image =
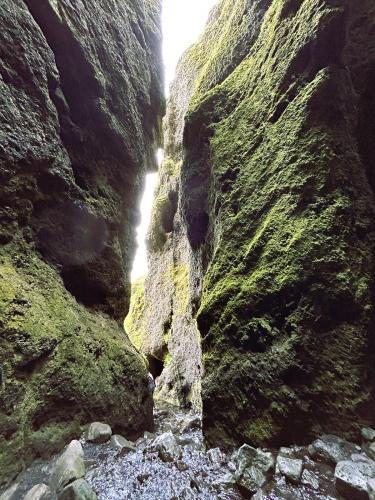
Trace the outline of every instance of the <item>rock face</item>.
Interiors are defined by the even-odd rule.
[[[364,462],[342,461],[337,464],[335,471],[336,486],[337,490],[344,498],[356,500],[366,500],[369,498],[368,491],[368,481],[372,479],[375,475],[375,462],[370,461],[368,462]]]
[[[150,277],[146,280],[145,301],[149,306],[154,329],[145,349],[164,362],[160,384],[169,389],[183,379],[190,383],[201,368],[199,345],[191,341],[196,320],[202,343],[204,373],[202,390],[204,431],[211,445],[249,442],[257,446],[305,442],[321,434],[334,432],[351,440],[359,440],[361,426],[371,425],[374,417],[374,371],[369,354],[373,350],[374,270],[374,127],[375,103],[372,90],[375,80],[374,4],[369,0],[355,2],[332,0],[222,0],[214,10],[202,39],[187,52],[180,63],[177,78],[172,87],[166,123],[166,161],[161,171],[162,180],[155,206],[155,219],[150,235]],[[177,373],[167,372],[166,351],[174,358],[184,350],[191,358]],[[176,306],[176,283],[184,281],[188,296],[181,294],[183,306]],[[182,265],[188,279],[174,280],[170,270]]]
[[[67,447],[66,449],[57,460],[51,475],[50,481],[50,485],[53,490],[58,492],[71,482],[84,477],[85,473],[84,454],[81,443],[74,439]]]
[[[182,198],[183,137],[185,118],[192,96],[201,84],[200,79],[205,73],[207,55],[216,44],[218,35],[225,21],[229,42],[222,54],[223,58],[208,62],[213,64],[209,82],[202,83],[206,89],[222,80],[246,52],[259,28],[259,20],[264,8],[258,0],[254,3],[231,0],[224,5],[220,4],[213,9],[208,27],[198,45],[191,48],[182,59],[177,69],[176,80],[172,83],[164,126],[164,144],[166,157],[159,171],[159,183],[154,204],[152,221],[148,237],[149,274],[145,281],[144,300],[145,312],[143,320],[144,330],[147,334],[142,337],[141,349],[155,367],[154,375],[158,376],[156,397],[187,407],[201,408],[201,378],[203,374],[200,337],[196,322],[196,310],[199,303],[203,269],[201,265],[203,255],[191,248],[181,202]],[[228,43],[224,36],[220,35],[219,46]],[[232,11],[227,24],[227,14]]]
[[[145,172],[155,167],[154,150],[160,140],[160,120],[163,110],[160,45],[160,2],[148,0],[108,0],[85,3],[79,0],[3,0],[0,6],[0,245],[0,483],[9,479],[31,459],[57,450],[85,424],[96,418],[105,420],[120,431],[136,435],[152,423],[152,403],[147,388],[147,369],[143,360],[130,343],[121,326],[129,305],[129,277],[134,245],[134,228],[138,219],[138,200]]]
[[[97,443],[104,443],[110,440],[112,433],[111,427],[107,424],[105,424],[98,422],[93,422],[89,427],[87,433],[87,441]]]
[[[58,496],[58,500],[97,500],[97,496],[85,479],[79,479],[66,486]]]
[[[47,500],[51,496],[51,492],[48,486],[47,485],[42,483],[42,484],[35,485],[34,487],[30,489],[24,498],[24,500]]]

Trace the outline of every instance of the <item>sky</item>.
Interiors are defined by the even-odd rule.
[[[208,17],[209,11],[218,0],[163,0],[163,54],[165,70],[166,84],[166,92],[174,76],[178,61],[185,50],[196,41],[203,30]],[[137,241],[138,247],[133,266],[131,279],[134,281],[147,273],[147,254],[145,242],[148,227],[150,222],[153,196],[157,183],[157,174],[149,174],[146,178],[146,185],[141,204],[141,223],[137,230]],[[162,158],[162,152],[158,152],[159,164]]]

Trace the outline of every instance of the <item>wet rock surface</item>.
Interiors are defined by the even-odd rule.
[[[57,460],[52,471],[52,475],[50,480],[50,484],[54,491],[58,491],[73,481],[82,478],[85,474],[84,454],[81,443],[76,440],[73,440],[62,454]]]
[[[49,487],[45,484],[38,484],[31,488],[24,498],[24,500],[48,500],[48,499],[51,495],[51,491]]]
[[[116,500],[128,499],[141,500],[217,499],[226,500],[249,498],[260,500],[306,500],[373,499],[375,488],[375,463],[366,452],[365,445],[347,460],[339,461],[336,466],[322,457],[312,458],[308,447],[285,447],[278,450],[255,448],[246,444],[236,450],[226,452],[219,448],[208,449],[203,439],[200,416],[164,404],[155,409],[155,433],[145,432],[143,436],[133,443],[122,436],[114,435],[111,440],[101,444],[87,441],[87,433],[79,441],[74,441],[57,457],[49,462],[35,464],[19,476],[16,483],[1,496],[1,500],[10,500],[42,498],[31,494],[46,494],[49,500],[63,499]],[[80,465],[78,473],[71,472],[77,459]],[[126,446],[114,446],[114,440],[118,443],[127,442]],[[345,447],[356,446],[345,441]],[[81,466],[83,457],[85,469]]]
[[[104,443],[108,441],[112,436],[112,432],[111,428],[108,424],[104,424],[99,422],[95,422],[90,425],[87,434],[87,441],[95,443]]]
[[[373,328],[373,282],[375,218],[374,183],[371,166],[374,162],[374,120],[375,6],[372,0],[258,0],[247,1],[221,0],[213,11],[203,36],[182,58],[171,90],[166,120],[165,160],[151,234],[150,273],[145,285],[146,316],[150,314],[151,324],[146,323],[145,348],[162,362],[163,373],[158,385],[189,390],[194,368],[204,365],[202,384],[204,431],[210,446],[239,445],[246,441],[262,446],[312,441],[319,434],[337,433],[349,440],[360,440],[360,428],[373,425],[374,405],[374,373],[368,354]],[[202,351],[192,355],[189,325],[198,325]],[[178,201],[176,214],[170,202],[177,197]]]
[[[130,273],[135,245],[135,229],[138,224],[138,204],[146,171],[156,168],[155,149],[161,143],[160,123],[164,108],[161,50],[161,3],[138,0],[105,0],[84,2],[79,0],[1,0],[0,6],[0,390],[0,486],[5,485],[37,458],[48,459],[82,431],[82,426],[95,417],[136,438],[152,424],[152,401],[148,390],[146,364],[124,334],[122,322],[128,308],[130,295]]]

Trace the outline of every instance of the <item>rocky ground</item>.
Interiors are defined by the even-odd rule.
[[[0,496],[0,500],[35,500],[46,499],[109,500],[132,499],[154,500],[191,499],[216,499],[227,500],[245,498],[253,498],[257,500],[286,499],[290,500],[341,499],[375,499],[375,443],[375,430],[364,428],[362,447],[333,436],[323,436],[308,447],[294,447],[277,450],[264,450],[245,445],[231,453],[225,453],[218,448],[207,450],[202,436],[200,415],[184,412],[164,405],[155,410],[155,433],[147,433],[134,443],[121,436],[113,435],[109,425],[98,423],[91,424],[86,434],[78,441],[72,441],[61,455],[48,462],[37,463],[20,475],[17,482]]]

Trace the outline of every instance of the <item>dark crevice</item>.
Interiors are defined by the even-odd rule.
[[[99,153],[104,145],[104,151],[110,144],[113,151],[128,165],[132,164],[122,138],[113,128],[98,104],[98,99],[103,97],[103,89],[95,74],[95,70],[87,59],[83,49],[68,26],[61,21],[49,3],[42,3],[38,0],[24,0],[29,9],[31,14],[43,33],[49,46],[54,54],[61,82],[61,88],[51,75],[48,80],[50,96],[57,110],[61,128],[62,139],[70,155],[74,158],[82,148],[84,142]]]
[[[28,359],[18,364],[15,368],[15,375],[19,378],[28,378],[41,369],[50,356],[54,349],[55,349],[56,345],[54,347],[49,349],[41,354],[40,356],[36,358]]]
[[[159,359],[151,355],[148,355],[147,358],[149,365],[149,370],[152,375],[155,379],[160,376],[164,368],[164,362]]]
[[[367,177],[374,193],[375,193],[375,96],[374,92],[375,84],[375,67],[370,74],[364,91],[361,97],[359,106],[360,114],[357,136],[358,138],[359,151],[366,170]]]

